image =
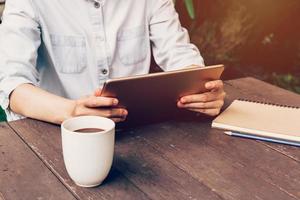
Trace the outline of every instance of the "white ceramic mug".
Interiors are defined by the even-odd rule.
[[[61,126],[63,155],[66,168],[69,175],[76,184],[82,187],[93,187],[101,184],[108,174],[112,165],[113,159],[115,139],[115,123],[111,120],[107,118],[94,116],[82,116],[69,119],[63,122]],[[102,129],[105,131],[90,133],[73,132],[76,130],[85,128],[97,128]]]

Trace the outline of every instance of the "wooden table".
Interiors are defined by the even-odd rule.
[[[161,199],[181,200],[185,199],[222,200],[252,200],[256,199],[285,200],[300,199],[300,148],[226,136],[219,130],[210,129],[211,119],[198,118],[190,121],[172,121],[149,125],[118,134],[116,141],[114,164],[110,174],[102,186],[94,188],[81,188],[76,186],[67,175],[63,162],[61,144],[60,127],[30,119],[22,120],[10,123],[2,123],[0,130],[0,199],[10,199],[14,200],[23,199],[61,199],[65,200],[72,199],[128,199],[132,200]],[[252,78],[245,78],[226,82],[227,95],[226,106],[234,99],[241,97],[300,106],[300,96],[257,80]]]

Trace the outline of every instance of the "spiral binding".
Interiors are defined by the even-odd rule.
[[[242,101],[256,103],[261,104],[273,106],[280,107],[295,109],[300,109],[300,107],[298,106],[293,106],[282,104],[280,104],[268,102],[253,100],[246,99],[242,98],[237,99],[240,101]]]

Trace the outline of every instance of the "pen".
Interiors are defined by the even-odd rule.
[[[259,140],[269,142],[277,143],[282,144],[291,145],[295,146],[300,147],[300,143],[296,142],[289,141],[277,139],[272,138],[268,138],[259,136],[246,134],[236,132],[228,131],[223,132],[228,135],[233,136],[245,138]]]

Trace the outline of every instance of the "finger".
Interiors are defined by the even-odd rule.
[[[117,108],[119,109],[101,109],[102,116],[109,118],[126,118],[128,114],[128,111],[125,109],[121,109]]]
[[[109,118],[112,120],[117,123],[120,122],[122,122],[126,120],[126,116],[125,118]]]
[[[75,116],[100,116],[110,118],[126,118],[128,114],[128,111],[124,109],[99,109],[93,108],[83,107],[77,110],[76,111]]]
[[[214,81],[210,81],[205,84],[206,89],[211,90],[219,90],[223,89],[224,85],[222,80],[216,80]]]
[[[209,116],[215,116],[219,114],[220,113],[220,109],[188,109],[188,110],[196,112],[205,114]]]
[[[225,97],[225,92],[221,90],[222,91],[208,92],[200,94],[189,95],[181,98],[180,101],[183,104],[191,103],[204,102],[209,102],[219,100],[223,100]]]
[[[222,100],[215,100],[217,101],[207,102],[199,102],[195,103],[181,104],[182,103],[178,102],[178,107],[181,108],[199,109],[209,109],[222,108],[224,104],[224,101]]]
[[[95,93],[94,91],[94,96],[97,96],[95,97],[100,96],[101,96],[102,89],[101,88],[97,88],[99,89],[96,89]]]
[[[104,97],[102,97],[91,96],[89,97],[88,98],[84,100],[84,105],[87,107],[93,108],[98,107],[109,107],[118,105],[118,99],[114,98]]]

